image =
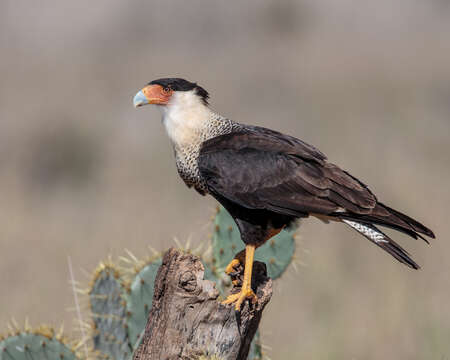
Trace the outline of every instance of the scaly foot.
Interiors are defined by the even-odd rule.
[[[255,304],[257,301],[257,297],[254,292],[250,289],[245,290],[243,289],[238,293],[229,295],[226,300],[225,300],[221,303],[225,305],[235,303],[235,309],[236,311],[240,311],[241,306],[243,302],[247,299],[251,300],[252,304]]]
[[[255,245],[246,245],[246,249],[237,254],[233,260],[230,263],[225,270],[227,274],[231,274],[236,271],[238,266],[245,261],[244,272],[244,276],[241,289],[239,293],[228,296],[226,300],[221,304],[231,304],[235,303],[235,307],[236,311],[240,311],[241,306],[243,302],[247,299],[251,299],[252,303],[257,303],[257,298],[251,288],[251,281],[252,275],[253,261],[255,249]],[[235,278],[233,281],[233,285],[238,285],[239,279]]]

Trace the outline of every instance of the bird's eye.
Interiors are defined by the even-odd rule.
[[[166,94],[170,93],[171,90],[170,87],[164,87],[163,90],[164,93]]]

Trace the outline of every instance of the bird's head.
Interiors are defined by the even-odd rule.
[[[173,104],[177,102],[177,99],[189,97],[193,100],[200,100],[204,105],[208,105],[208,101],[209,95],[207,91],[195,83],[179,78],[163,78],[152,81],[135,95],[133,102],[136,108],[144,105],[151,104],[165,106]]]

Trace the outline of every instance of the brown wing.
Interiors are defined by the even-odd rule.
[[[212,193],[216,193],[246,208],[265,209],[290,215],[312,213],[327,215],[343,209],[360,214],[369,214],[376,204],[376,198],[365,185],[334,165],[327,162],[325,156],[313,147],[298,140],[267,129],[252,127],[244,131],[220,136],[205,142],[200,152],[199,165],[201,174],[205,179]]]
[[[433,233],[421,224],[401,213],[389,208],[378,202],[375,196],[363,183],[335,165],[327,162],[325,156],[320,151],[298,139],[264,128],[248,126],[242,131],[216,137],[205,142],[200,150],[199,165],[200,173],[207,183],[210,193],[219,198],[224,198],[240,206],[250,209],[263,209],[286,215],[302,217],[310,213],[348,219],[356,219],[361,222],[388,226],[406,233],[415,238],[420,237],[417,232],[433,237]]]

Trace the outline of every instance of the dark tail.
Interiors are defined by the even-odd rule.
[[[366,224],[374,224],[390,228],[404,233],[415,239],[420,238],[429,244],[429,241],[424,237],[421,234],[425,235],[431,238],[435,238],[434,233],[429,229],[417,221],[404,214],[397,211],[380,203],[378,203],[370,214],[342,213],[334,213],[333,215],[339,218],[357,221]]]
[[[368,239],[375,244],[387,252],[400,262],[414,269],[418,269],[421,267],[412,260],[407,252],[399,245],[380,230],[373,225],[360,223],[344,219],[342,221],[357,231]]]
[[[393,209],[382,204],[377,204],[382,207],[390,213],[389,220],[395,222],[401,227],[405,227],[406,224],[412,231],[416,232],[416,235],[420,237],[427,242],[429,242],[417,233],[423,234],[431,238],[435,238],[434,233],[429,229],[417,221],[408,216]],[[381,222],[380,225],[384,225]]]
[[[420,223],[410,217],[380,203],[378,203],[370,214],[340,213],[334,213],[333,215],[339,218],[345,223],[360,233],[381,248],[386,251],[399,261],[414,269],[420,268],[409,256],[406,251],[374,225],[378,225],[390,228],[404,233],[415,239],[420,238],[429,244],[427,239],[423,235],[427,236],[431,238],[435,238],[434,233],[429,229]]]

